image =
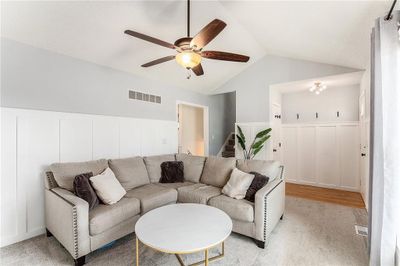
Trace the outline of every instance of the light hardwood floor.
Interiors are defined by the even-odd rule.
[[[316,187],[312,186],[295,184],[291,183],[286,183],[286,195],[308,199],[313,200],[326,202],[338,204],[351,207],[360,208],[365,208],[364,202],[360,193],[356,192],[352,192],[334,189]]]

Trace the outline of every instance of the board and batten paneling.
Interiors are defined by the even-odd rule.
[[[240,127],[246,139],[246,148],[248,148],[251,144],[255,137],[257,133],[270,127],[270,123],[256,122],[250,123],[235,123],[235,134],[238,134],[237,126],[241,126]],[[269,138],[262,149],[259,152],[254,159],[263,160],[273,160],[272,147],[272,138]],[[244,158],[243,151],[235,138],[235,157],[239,159]],[[271,130],[271,136],[273,133]]]
[[[360,187],[359,164],[359,149],[360,145],[358,123],[352,121],[351,123],[323,124],[286,124],[282,126],[283,163],[285,167],[285,175],[287,182],[312,185],[354,191],[359,191]]]
[[[288,182],[292,181],[296,181],[297,177],[297,167],[298,159],[297,161],[298,156],[297,149],[298,151],[297,142],[297,127],[285,127],[284,130],[281,130],[283,146],[282,148],[283,152],[283,163],[285,167],[285,178]]]
[[[103,158],[120,158],[132,156],[176,153],[178,146],[177,122],[173,121],[155,120],[80,114],[6,108],[1,108],[1,158],[2,162],[1,177],[1,246],[5,246],[43,233],[45,228],[44,219],[44,173],[51,163],[58,162],[82,161]]]
[[[304,127],[300,127],[297,132],[298,136],[297,140],[298,146],[297,152],[298,152],[297,161],[298,159],[297,166],[297,179],[302,182],[308,184],[316,184],[315,165],[315,127],[306,126]]]

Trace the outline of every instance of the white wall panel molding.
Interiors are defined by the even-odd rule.
[[[82,161],[103,158],[120,158],[132,156],[142,156],[158,154],[176,153],[178,146],[178,134],[176,121],[142,119],[123,117],[81,114],[9,108],[1,108],[1,167],[1,246],[5,246],[43,233],[45,228],[44,221],[44,173],[52,162]]]
[[[359,160],[360,153],[359,122],[344,122],[342,123],[308,124],[282,124],[283,162],[285,166],[285,174],[287,182],[310,185],[354,191],[360,191]]]

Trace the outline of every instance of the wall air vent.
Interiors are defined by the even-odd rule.
[[[141,92],[129,90],[129,99],[137,100],[142,101],[150,102],[154,103],[161,104],[161,96],[154,95],[148,94]]]

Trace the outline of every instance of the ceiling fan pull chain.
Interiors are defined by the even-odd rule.
[[[187,79],[190,79],[191,77],[191,69],[189,68],[187,68]]]

